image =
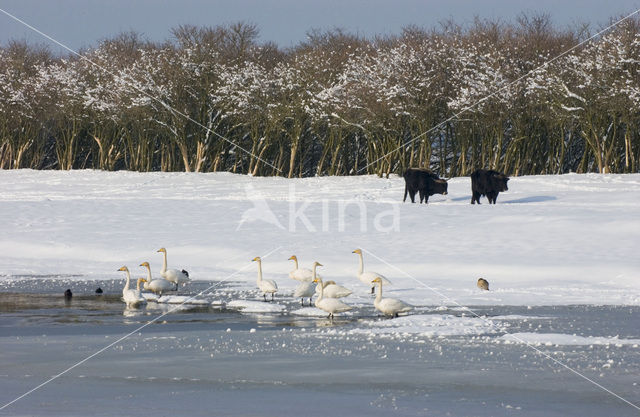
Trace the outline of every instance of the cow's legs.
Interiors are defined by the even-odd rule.
[[[415,197],[416,191],[411,189],[409,189],[409,193],[410,197],[412,203],[415,203]]]
[[[472,193],[472,197],[471,204],[475,204],[476,201],[479,205],[480,203],[480,193],[473,191]]]
[[[423,202],[425,193],[424,192],[421,188],[419,191],[420,201],[421,204]]]

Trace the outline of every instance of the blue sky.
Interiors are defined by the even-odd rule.
[[[262,41],[274,41],[282,47],[293,46],[305,39],[305,35],[311,28],[326,29],[340,27],[364,36],[399,33],[403,27],[411,24],[427,27],[437,26],[440,21],[451,18],[460,23],[468,23],[476,15],[485,18],[512,20],[521,12],[549,12],[555,23],[561,26],[587,22],[595,28],[608,22],[609,18],[629,13],[640,8],[640,0],[535,0],[437,0],[326,0],[320,1],[298,0],[56,0],[0,0],[0,8],[14,15],[74,49],[96,45],[99,40],[124,31],[135,30],[156,41],[169,38],[171,28],[181,24],[208,25],[212,26],[240,21],[258,24]],[[10,39],[20,39],[49,45],[52,51],[59,50],[48,41],[0,12],[0,43],[5,44]]]

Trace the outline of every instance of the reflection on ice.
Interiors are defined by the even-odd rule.
[[[123,311],[123,316],[126,317],[136,317],[145,315],[145,306],[139,307],[138,308],[134,307],[125,306],[124,310]]]

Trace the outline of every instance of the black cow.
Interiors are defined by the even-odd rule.
[[[424,196],[424,203],[427,204],[429,196],[436,194],[448,195],[448,184],[446,180],[438,178],[439,179],[432,179],[426,184],[428,185],[424,190],[420,190],[420,200],[421,204]]]
[[[509,178],[502,173],[492,170],[478,169],[471,174],[472,194],[471,204],[480,203],[480,196],[485,195],[488,199],[490,204],[495,204],[499,192],[506,191],[508,190],[507,183]]]
[[[408,193],[413,204],[415,201],[415,196],[416,192],[419,192],[420,198],[420,203],[424,202],[428,203],[429,196],[437,193],[446,195],[448,186],[446,180],[440,178],[435,174],[429,170],[424,168],[409,168],[403,175],[405,182],[405,190],[403,202],[406,201],[407,195]]]
[[[406,201],[407,193],[409,194],[412,202],[415,203],[415,194],[418,192],[424,193],[424,189],[428,186],[429,179],[438,179],[438,176],[426,168],[408,168],[403,175],[405,182],[405,190],[403,202]]]

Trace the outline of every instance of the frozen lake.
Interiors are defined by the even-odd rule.
[[[367,302],[358,306],[354,314],[331,321],[324,318],[294,313],[301,310],[297,301],[280,297],[264,306],[284,306],[283,311],[248,313],[223,306],[234,299],[259,300],[259,294],[238,289],[237,283],[198,282],[187,289],[191,294],[213,285],[217,289],[199,298],[214,304],[183,306],[2,411],[0,415],[31,416],[140,415],[240,416],[327,415],[327,408],[342,415],[473,416],[519,415],[562,416],[637,415],[637,410],[548,359],[526,345],[508,340],[507,334],[538,335],[533,346],[628,400],[637,399],[640,393],[640,353],[636,317],[640,311],[637,306],[471,306],[481,319],[460,308],[418,306],[414,315],[394,320],[379,318]],[[0,398],[4,404],[173,307],[169,304],[150,303],[140,310],[126,309],[120,299],[121,280],[85,281],[80,277],[17,277],[0,286],[2,366],[0,373]],[[386,329],[371,324],[392,322],[411,319],[412,331],[376,332],[361,329]],[[434,336],[433,325],[448,317],[447,332]],[[68,303],[61,295],[68,287],[75,295]],[[100,296],[92,294],[98,285],[106,291]],[[461,331],[455,334],[456,320],[462,321]],[[482,322],[477,327],[465,322],[471,320]]]

